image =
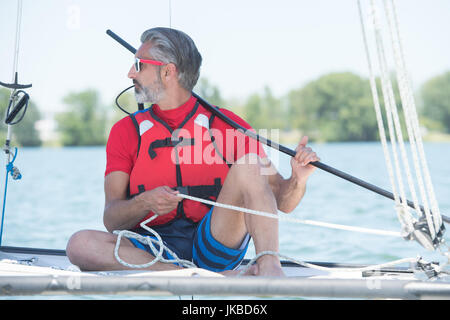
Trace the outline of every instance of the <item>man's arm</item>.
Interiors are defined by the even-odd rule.
[[[276,174],[269,176],[269,183],[274,193],[277,202],[277,206],[279,210],[285,213],[290,213],[297,207],[304,195],[306,190],[306,185],[307,179],[298,180],[295,176],[291,176],[289,179],[285,179],[277,172]]]
[[[104,182],[105,200],[104,216],[103,218],[105,227],[109,231],[130,229],[134,227],[151,211],[159,215],[168,213],[175,209],[182,198],[176,196],[177,192],[166,186],[159,187],[152,190],[147,191],[136,196],[131,199],[127,199],[127,190],[129,182],[129,174],[119,171],[114,171],[107,175]]]
[[[286,213],[290,213],[297,207],[304,195],[306,190],[306,184],[309,177],[316,168],[308,163],[320,160],[312,149],[306,146],[308,139],[307,137],[303,137],[296,149],[296,156],[291,159],[292,174],[290,178],[285,179],[273,168],[275,173],[269,176],[268,180],[277,201],[277,206],[279,210]]]
[[[142,202],[136,200],[136,198],[131,199],[127,199],[127,190],[129,182],[129,174],[119,171],[114,171],[107,175],[104,181],[105,201],[104,216],[103,218],[105,227],[109,231],[128,229],[132,228],[142,220],[148,212],[148,210]]]

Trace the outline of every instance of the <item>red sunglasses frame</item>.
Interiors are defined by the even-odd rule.
[[[140,63],[144,63],[149,64],[161,66],[166,64],[160,61],[147,59],[142,59],[135,57],[135,62],[134,64],[136,72],[140,72],[141,68],[141,67]]]

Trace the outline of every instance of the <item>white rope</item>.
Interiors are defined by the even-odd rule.
[[[416,211],[419,217],[422,216],[413,181],[410,168],[402,131],[401,125],[395,100],[394,92],[391,80],[390,79],[387,61],[385,53],[383,41],[381,33],[381,28],[376,7],[373,0],[371,2],[371,8],[373,16],[373,21],[375,36],[375,40],[380,71],[381,84],[386,110],[386,115],[389,121],[392,121],[390,125],[390,135],[391,141],[395,141],[396,138],[400,148],[400,158],[402,162],[402,166],[406,175],[408,184]],[[394,156],[397,173],[397,178],[399,185],[403,186],[403,180],[401,174],[401,168],[399,159],[396,148],[392,148]],[[406,195],[404,190],[401,186],[401,198],[405,208],[406,208]]]
[[[428,212],[427,221],[430,225],[433,218],[435,231],[439,229],[442,223],[442,219],[437,202],[426,159],[418,120],[417,111],[412,90],[407,71],[401,40],[394,2],[391,0],[391,4],[392,10],[390,10],[386,0],[383,0],[390,32],[396,65],[397,71],[397,80],[399,84],[401,96],[407,118],[408,132],[410,132],[413,154],[415,158],[415,165],[422,196],[424,199],[424,208],[426,213]],[[427,199],[429,199],[432,213],[429,212]],[[424,178],[421,177],[423,173]]]
[[[231,205],[216,202],[179,193],[178,196],[184,199],[195,201],[214,206],[220,207],[231,210],[285,221],[331,228],[336,229],[380,235],[402,237],[399,232],[380,230],[341,225],[323,222],[308,220],[304,220],[287,217],[281,217],[272,213],[249,209]],[[263,255],[274,255],[286,260],[308,268],[331,272],[360,272],[376,270],[406,263],[416,263],[422,259],[421,257],[413,258],[404,258],[381,264],[371,265],[365,267],[355,268],[325,267],[291,258],[285,255],[272,251],[261,251],[252,259],[248,263],[239,273],[239,276],[244,275],[255,262]]]
[[[12,83],[16,82],[15,81],[15,75],[18,70],[19,51],[20,47],[20,37],[21,31],[20,33],[21,28],[22,8],[22,0],[18,0],[17,7],[17,12],[16,29],[15,42],[14,57],[13,68]]]
[[[402,226],[404,235],[410,234],[414,230],[412,217],[405,201],[401,202],[397,190],[396,183],[392,161],[390,155],[382,116],[375,76],[373,72],[372,64],[368,44],[360,0],[357,1],[361,27],[366,58],[368,64],[370,85],[371,89],[379,132],[386,164],[388,171],[388,175],[391,183],[397,214]],[[392,122],[391,117],[388,117],[388,124],[391,138],[392,136],[392,148],[396,151],[392,154],[394,155],[397,172],[399,172],[396,148],[395,136],[393,133]],[[402,198],[405,199],[403,184],[401,180],[399,180],[399,186]]]
[[[112,232],[117,235],[117,239],[114,254],[117,261],[123,265],[130,268],[148,268],[157,262],[170,263],[177,263],[183,267],[192,268],[198,267],[190,261],[179,259],[175,253],[166,246],[164,244],[159,234],[155,231],[146,225],[158,216],[153,216],[140,223],[140,226],[155,236],[157,240],[126,230],[116,231]],[[271,213],[244,208],[215,202],[183,194],[178,194],[179,197],[190,200],[245,213],[291,222],[343,230],[373,234],[399,237],[401,236],[399,232],[362,228],[309,220],[303,220],[294,218],[284,217],[283,218]],[[238,275],[244,275],[253,264],[263,255],[275,255],[281,258],[305,267],[324,271],[359,272],[379,269],[400,264],[417,262],[417,258],[409,258],[401,259],[386,263],[359,268],[337,268],[325,267],[295,259],[273,251],[264,251],[259,253],[242,269]],[[150,247],[155,258],[149,262],[144,264],[132,264],[124,261],[119,255],[119,249],[122,236],[134,239],[146,244]],[[175,259],[167,259],[163,258],[163,251],[167,250]],[[155,248],[154,243],[159,246],[159,251]]]
[[[431,218],[429,207],[424,187],[420,166],[418,160],[416,145],[416,136],[412,129],[411,120],[411,114],[413,111],[410,107],[404,82],[404,78],[401,66],[401,62],[399,62],[397,43],[394,39],[393,35],[391,19],[386,4],[385,6],[389,30],[390,31],[396,66],[396,75],[399,88],[400,97],[401,99],[404,112],[405,123],[407,130],[414,167],[416,175],[416,181],[418,185],[421,198],[424,208],[425,214],[429,227],[432,238],[433,240],[436,234],[434,226],[430,224]],[[419,216],[423,215],[421,210],[420,210],[417,197],[415,193],[414,185],[408,164],[406,168],[409,186],[413,195],[414,204]],[[401,127],[400,124],[396,130],[401,131]],[[405,164],[407,160],[404,159]]]
[[[390,159],[386,141],[386,135],[380,109],[375,79],[372,69],[372,65],[368,47],[360,0],[357,0],[358,4],[361,26],[370,76],[370,82],[379,131],[389,175],[393,191],[397,214],[405,234],[410,234],[414,232],[414,223],[418,221],[410,214],[404,187],[401,168],[404,169],[417,217],[421,218],[424,214],[432,240],[436,238],[437,233],[441,226],[442,220],[434,192],[425,156],[414,99],[406,70],[397,19],[394,4],[392,0],[392,12],[384,0],[384,7],[390,33],[396,70],[396,75],[404,113],[405,121],[415,174],[424,213],[420,207],[419,202],[410,168],[398,112],[395,100],[393,87],[390,79],[388,67],[381,31],[381,27],[378,14],[374,0],[370,1],[372,20],[376,50],[378,59],[382,93],[384,98],[386,115],[394,162],[395,171]],[[400,156],[398,155],[397,142],[399,146]],[[399,188],[397,195],[397,183]],[[429,203],[431,203],[432,212]]]
[[[238,275],[244,275],[257,260],[259,258],[264,255],[272,255],[277,256],[288,261],[295,263],[304,267],[323,271],[332,272],[360,272],[376,270],[380,270],[383,268],[385,268],[406,263],[416,263],[422,258],[404,258],[381,264],[374,265],[370,265],[365,267],[357,268],[359,267],[352,268],[332,267],[328,267],[320,266],[316,264],[309,263],[288,257],[277,252],[271,251],[263,251],[258,254],[252,259],[248,263],[239,273]]]
[[[18,70],[18,65],[19,57],[21,29],[22,11],[22,0],[18,0],[17,7],[17,14],[16,27],[15,42],[14,55],[12,75],[12,83],[15,83],[16,77]],[[11,140],[12,134],[12,128],[11,124],[7,124],[7,129],[6,140]],[[6,160],[8,164],[11,157],[11,153],[7,151],[6,156]],[[13,99],[17,89],[13,89],[10,95],[10,99]]]
[[[140,223],[141,227],[146,230],[150,233],[154,235],[157,239],[153,239],[149,236],[144,236],[128,230],[117,230],[113,232],[117,237],[116,244],[114,250],[114,255],[117,261],[121,264],[127,267],[132,268],[147,268],[153,265],[157,262],[169,263],[177,263],[182,266],[189,268],[189,267],[196,268],[196,265],[191,262],[187,260],[181,259],[171,250],[165,245],[162,239],[158,233],[151,228],[145,225],[155,219],[157,216],[155,215],[144,221]],[[132,264],[127,262],[120,258],[119,254],[119,250],[121,239],[123,236],[137,240],[144,244],[148,245],[151,249],[152,253],[155,258],[147,263],[143,264]],[[174,259],[166,259],[162,256],[165,249]],[[153,244],[154,243],[160,247],[158,251]]]
[[[308,220],[304,220],[287,217],[281,217],[272,213],[249,209],[231,205],[216,202],[195,197],[183,194],[178,194],[178,196],[186,199],[195,201],[214,206],[255,215],[291,222],[324,227],[336,229],[380,235],[402,237],[399,232],[372,229],[350,226],[341,225],[323,222]],[[414,263],[418,261],[418,258],[405,258],[382,264],[372,265],[361,268],[336,268],[325,267],[291,258],[285,255],[272,251],[262,251],[249,261],[247,265],[242,269],[238,275],[244,275],[253,264],[263,255],[274,255],[286,260],[308,268],[326,271],[357,272],[376,270],[396,265],[407,263]]]
[[[366,228],[360,227],[343,225],[325,222],[316,221],[312,220],[304,220],[291,217],[279,216],[272,213],[249,209],[231,205],[216,202],[183,194],[176,195],[182,198],[199,202],[209,205],[220,207],[232,210],[270,218],[289,222],[323,227],[343,230],[363,233],[379,235],[388,236],[401,237],[400,232]]]
[[[149,236],[144,236],[128,230],[117,230],[112,232],[117,235],[116,244],[114,250],[115,259],[121,264],[129,268],[147,268],[153,265],[157,262],[170,263],[177,263],[184,267],[197,267],[190,261],[181,259],[171,250],[164,244],[162,239],[158,233],[146,225],[158,216],[155,215],[140,223],[141,228],[154,235],[157,239],[154,239]],[[289,217],[281,217],[272,213],[265,212],[219,203],[183,194],[178,194],[179,197],[190,200],[235,211],[243,212],[260,216],[296,223],[343,230],[378,235],[387,236],[402,237],[399,232],[343,225],[317,221],[309,220],[305,220]],[[151,249],[152,253],[155,258],[147,263],[143,264],[132,264],[125,261],[119,256],[119,250],[122,237],[135,239],[144,244],[148,245]],[[165,249],[175,259],[166,259],[162,256]],[[154,244],[159,245],[159,250],[155,248]]]

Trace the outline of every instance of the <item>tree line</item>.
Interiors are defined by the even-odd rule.
[[[285,132],[297,131],[309,136],[311,141],[375,141],[379,139],[378,130],[369,80],[350,72],[326,74],[299,88],[291,90],[283,97],[276,97],[268,86],[260,92],[251,94],[243,101],[233,101],[222,96],[220,89],[205,78],[201,78],[194,91],[212,104],[230,109],[243,118],[256,129],[279,129]],[[113,104],[102,105],[99,92],[93,89],[88,89],[83,91],[68,93],[63,100],[65,110],[55,116],[60,145],[73,146],[105,145],[110,129],[115,122],[126,115]],[[429,79],[415,93],[421,124],[429,131],[450,134],[450,71]],[[35,127],[36,122],[42,118],[38,108],[31,100],[27,113],[23,120],[13,128],[13,138],[16,144],[27,146],[40,146],[42,142]],[[126,93],[118,100],[130,113],[138,109],[132,93]],[[9,90],[0,88],[0,110],[4,116],[10,93]],[[2,125],[0,132],[0,137],[6,137],[6,125]],[[399,110],[401,104],[398,92],[394,93]],[[383,109],[383,101],[380,88],[379,100]]]

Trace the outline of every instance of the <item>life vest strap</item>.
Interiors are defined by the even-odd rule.
[[[213,197],[217,198],[220,192],[222,187],[220,178],[214,178],[214,185],[204,185],[184,186],[180,186],[173,188],[183,194],[189,195],[195,197],[206,199]],[[128,199],[130,199],[146,191],[144,185],[138,185],[138,193],[129,196]]]
[[[205,199],[209,199],[213,197],[217,198],[220,192],[222,187],[220,178],[215,178],[214,180],[214,184],[212,185],[205,185],[183,186],[179,186],[174,189],[178,190],[180,193],[196,197]]]
[[[190,139],[183,139],[183,137],[181,137],[177,140],[173,140],[173,139],[169,137],[164,139],[159,139],[152,142],[149,147],[148,152],[151,159],[154,159],[157,155],[154,149],[158,148],[167,147],[174,147],[180,144],[181,143],[180,147],[181,146],[192,145],[195,143],[194,138]]]

